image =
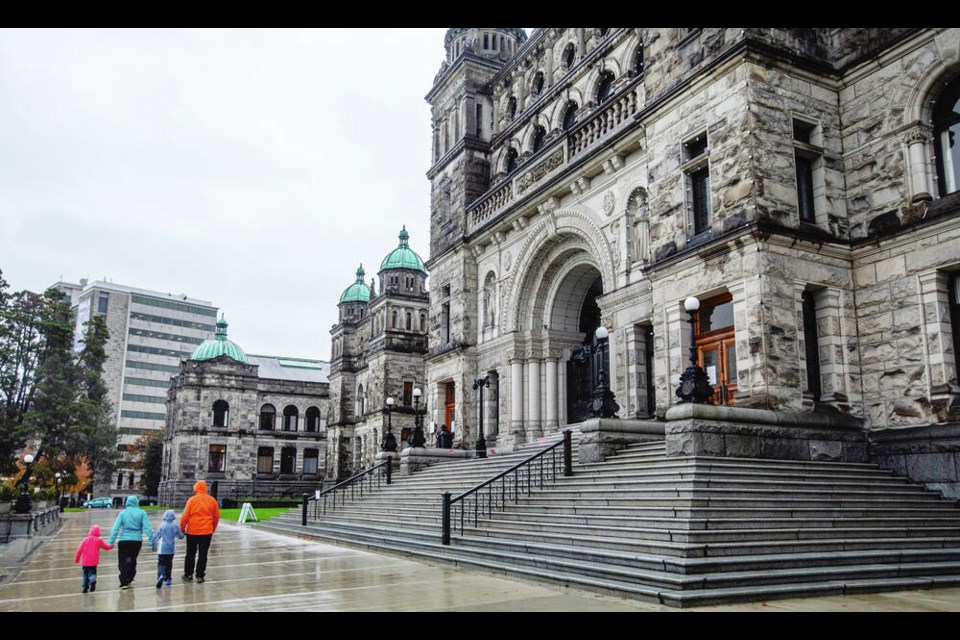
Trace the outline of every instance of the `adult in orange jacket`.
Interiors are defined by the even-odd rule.
[[[186,536],[187,544],[184,565],[184,572],[182,579],[187,582],[192,582],[196,573],[196,583],[204,583],[208,552],[212,537],[218,525],[220,513],[217,500],[208,494],[206,482],[201,479],[194,484],[194,496],[188,499],[180,520],[180,528]]]

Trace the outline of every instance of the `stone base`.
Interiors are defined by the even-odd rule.
[[[861,420],[843,414],[807,412],[782,412],[769,410],[694,404],[673,405],[666,413],[665,441],[667,456],[696,455],[801,460],[864,462],[868,461],[868,447],[866,434]]]
[[[44,536],[53,534],[60,527],[60,512],[58,507],[52,506],[24,514],[10,513],[0,516],[0,542],[7,543],[15,540],[31,538],[37,536]]]
[[[456,459],[465,459],[474,457],[475,452],[471,450],[453,449],[443,449],[419,447],[409,447],[400,453],[400,470],[402,475],[409,475],[423,467]]]
[[[602,462],[609,456],[631,444],[639,442],[662,441],[664,437],[664,422],[625,419],[593,418],[579,424],[581,435],[579,442],[579,454],[578,459],[580,463]]]
[[[916,482],[923,483],[928,489],[939,491],[947,498],[960,499],[960,422],[940,425],[877,430],[870,432],[870,461]]]
[[[375,459],[375,464],[379,464],[385,459],[389,458],[393,459],[392,468],[399,468],[400,464],[400,459],[401,455],[400,452],[391,452],[381,451],[376,454]]]

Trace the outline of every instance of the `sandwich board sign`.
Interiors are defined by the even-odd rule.
[[[245,523],[249,519],[253,521],[258,521],[257,517],[251,503],[247,502],[243,503],[239,517],[239,523]]]

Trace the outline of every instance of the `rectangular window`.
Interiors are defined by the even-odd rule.
[[[802,295],[802,313],[805,357],[806,363],[806,376],[807,380],[806,391],[812,394],[814,401],[819,400],[821,393],[820,360],[819,355],[819,340],[816,317],[816,310],[814,292],[804,291]]]
[[[403,399],[402,401],[404,406],[411,406],[413,401],[412,399],[413,397],[412,393],[413,389],[413,382],[403,382]]]
[[[815,215],[814,200],[813,177],[813,160],[804,156],[798,151],[795,158],[796,164],[797,190],[798,194],[799,215],[802,222],[815,223],[816,219]]]
[[[816,145],[821,142],[821,134],[817,124],[794,118],[792,122],[797,186],[797,196],[799,219],[801,223],[816,224],[817,220],[817,194],[823,195],[824,187],[824,177],[822,165],[822,148]]]
[[[483,125],[482,127],[483,113],[483,109],[482,104],[476,104],[476,115],[475,119],[476,127],[476,133],[475,131],[477,137],[482,137]]]
[[[317,475],[319,468],[318,462],[319,458],[319,449],[305,449],[304,452],[303,473],[306,474]]]
[[[257,473],[262,474],[269,474],[273,473],[273,469],[274,449],[271,447],[258,447],[257,468]]]
[[[445,344],[450,342],[450,303],[443,303],[442,308],[443,341]]]
[[[690,223],[695,236],[710,230],[712,209],[711,208],[709,171],[707,138],[706,133],[702,133],[682,144],[682,158],[684,162],[682,169],[685,174],[686,197]]]
[[[179,311],[192,314],[210,317],[216,319],[217,313],[217,308],[209,308],[199,307],[187,304],[165,301],[134,294],[131,296],[132,302],[140,304]]]
[[[953,335],[954,354],[957,368],[960,370],[960,274],[953,274],[951,280],[951,284],[949,293],[950,309],[950,313]]]
[[[98,313],[107,313],[109,298],[107,294],[100,294],[98,301]]]
[[[280,474],[295,474],[296,458],[296,449],[293,447],[284,447],[281,452],[281,459]]]
[[[225,468],[226,446],[224,445],[209,445],[208,468],[208,472],[224,472]]]

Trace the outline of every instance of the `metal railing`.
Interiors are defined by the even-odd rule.
[[[477,527],[480,517],[490,517],[494,511],[503,510],[508,501],[517,502],[521,495],[530,495],[533,488],[542,488],[545,482],[555,482],[559,473],[566,477],[572,475],[572,439],[570,430],[564,430],[563,439],[495,476],[454,497],[448,492],[442,493],[442,545],[450,545],[451,519],[456,517],[459,523],[458,533],[463,534],[465,522],[470,522]],[[469,514],[472,510],[472,520]]]
[[[312,496],[304,494],[302,500],[302,527],[307,525],[309,503],[313,501],[313,519],[317,519],[328,511],[336,508],[337,504],[344,505],[348,500],[352,501],[358,497],[362,498],[365,491],[369,493],[375,489],[379,489],[383,484],[390,485],[392,481],[392,458],[388,458],[382,462],[331,487]]]

